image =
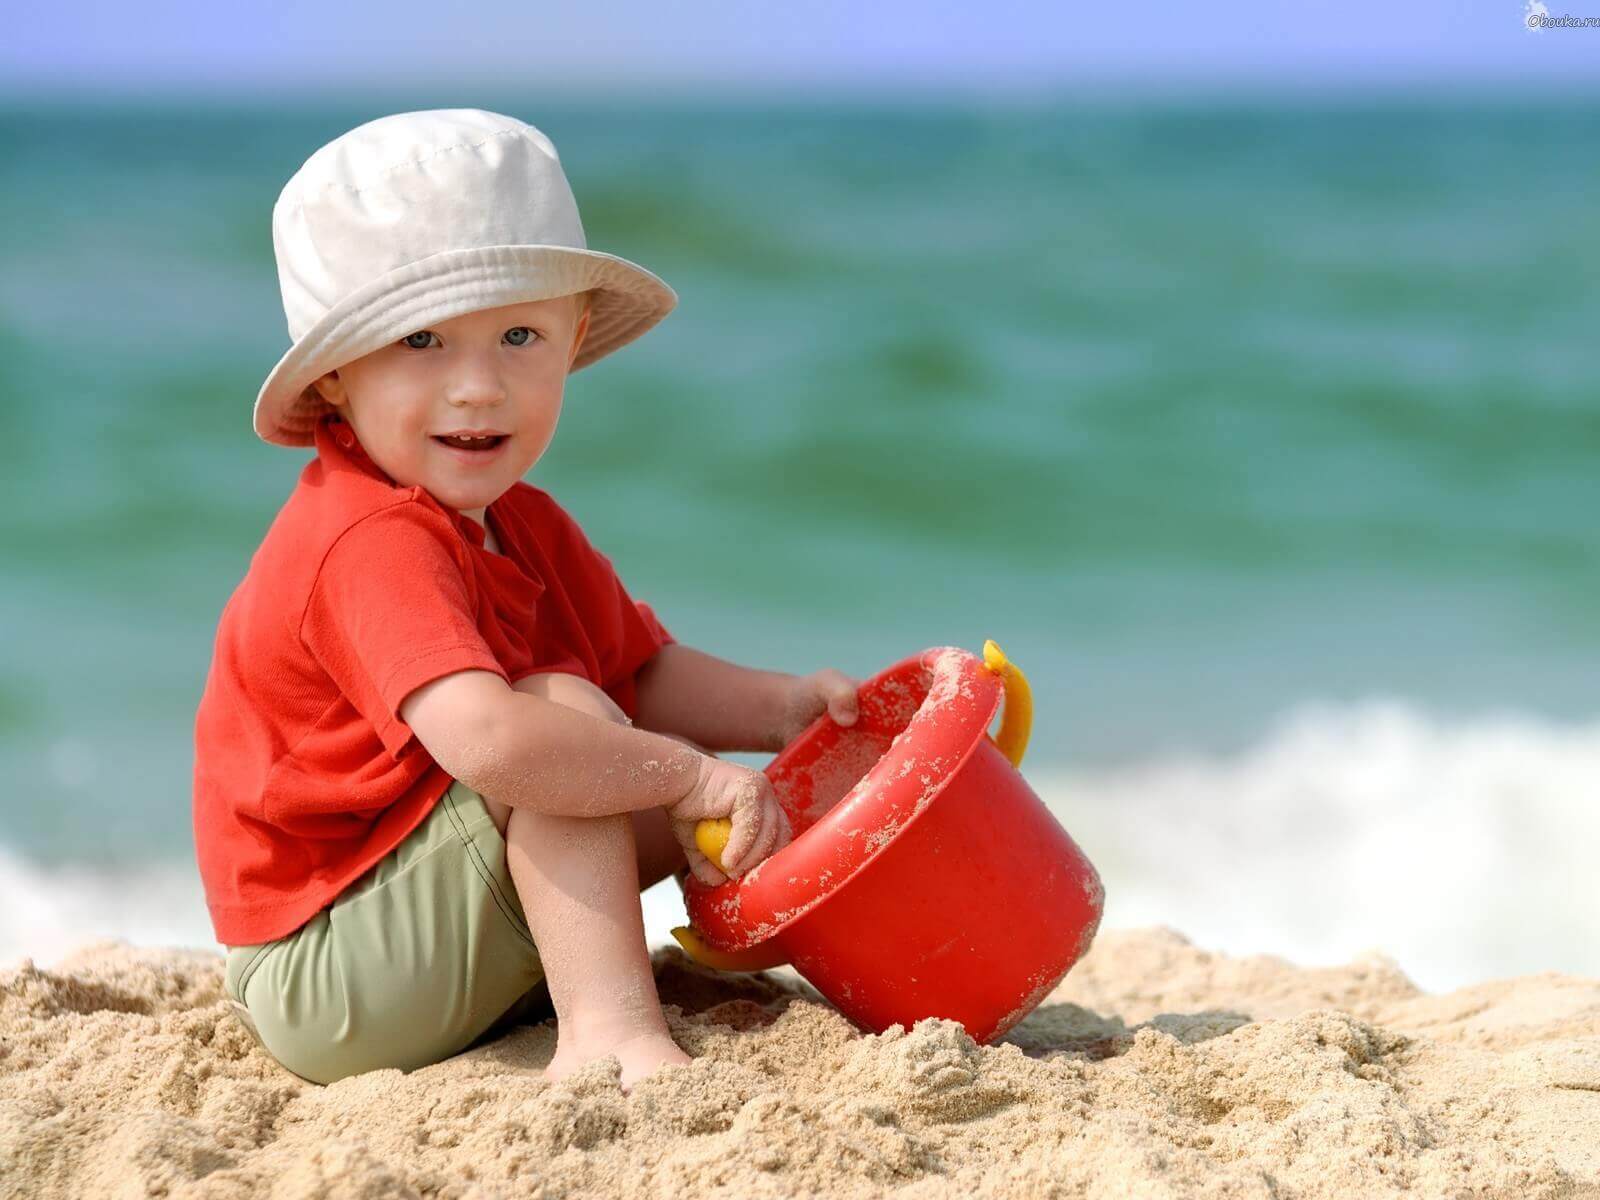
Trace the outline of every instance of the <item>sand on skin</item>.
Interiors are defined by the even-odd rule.
[[[611,1060],[555,1085],[539,1077],[555,1043],[549,1025],[521,1026],[478,1049],[409,1074],[382,1070],[319,1088],[280,1069],[233,1018],[222,996],[220,955],[99,943],[50,968],[0,971],[0,1196],[222,1197],[864,1196],[1260,1197],[1425,1196],[1600,1197],[1600,982],[1551,972],[1428,996],[1380,955],[1335,968],[1303,969],[1274,957],[1226,958],[1162,928],[1102,932],[1090,953],[1034,1015],[997,1046],[978,1047],[949,1021],[864,1037],[792,976],[714,976],[667,949],[655,957],[674,1035],[698,1060],[620,1094]]]

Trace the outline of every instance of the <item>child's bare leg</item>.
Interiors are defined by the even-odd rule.
[[[546,1076],[558,1079],[593,1058],[615,1053],[621,1062],[623,1086],[661,1066],[691,1061],[668,1036],[649,962],[637,892],[687,865],[662,808],[603,818],[563,817],[516,809],[485,796],[484,804],[507,841],[507,862],[543,963],[558,1019],[558,1048]],[[612,701],[589,682],[559,673],[526,677],[512,686],[605,719],[627,720]],[[669,735],[701,751],[690,739]]]
[[[627,813],[598,818],[555,816],[521,808],[512,810],[506,832],[508,866],[540,954],[558,1021],[558,1047],[545,1075],[558,1080],[594,1058],[615,1054],[621,1062],[623,1087],[663,1066],[688,1063],[691,1059],[671,1040],[657,995],[643,928],[632,823]]]

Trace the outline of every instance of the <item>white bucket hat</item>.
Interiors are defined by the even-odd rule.
[[[318,149],[287,182],[272,211],[273,241],[291,345],[267,377],[254,404],[254,431],[269,444],[311,446],[317,419],[331,408],[308,385],[328,372],[436,322],[475,310],[592,291],[590,325],[571,370],[582,368],[643,334],[671,311],[677,293],[651,272],[623,258],[588,249],[575,200],[553,145],[542,132],[521,120],[478,109],[441,109],[394,114],[360,125]]]

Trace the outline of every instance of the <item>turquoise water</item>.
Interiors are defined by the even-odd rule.
[[[1596,145],[1600,103],[1299,105],[909,112],[840,108],[587,110],[503,97],[470,101],[534,121],[558,144],[594,246],[644,263],[680,291],[680,308],[647,337],[573,378],[556,441],[529,477],[562,499],[682,641],[743,663],[798,672],[834,665],[861,677],[926,646],[996,639],[1034,680],[1039,709],[1030,759],[1042,768],[1117,767],[1176,753],[1242,751],[1302,702],[1393,697],[1442,721],[1496,708],[1555,723],[1593,714],[1600,656],[1600,389]],[[219,612],[308,455],[259,443],[249,427],[255,390],[287,343],[272,257],[269,213],[280,186],[317,145],[382,112],[439,102],[413,97],[401,105],[295,111],[0,110],[0,460],[4,465],[0,765],[18,786],[0,812],[0,843],[29,863],[181,863],[188,851],[192,721]]]

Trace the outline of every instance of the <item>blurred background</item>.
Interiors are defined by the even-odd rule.
[[[1429,990],[1546,968],[1600,976],[1600,531],[1600,288],[1600,94],[1593,85],[1600,29],[1528,29],[1523,0],[1196,8],[1185,6],[822,4],[780,12],[732,4],[436,7],[360,4],[164,5],[142,12],[73,2],[37,10],[0,45],[0,752],[0,965],[28,955],[44,966],[91,937],[213,947],[191,851],[192,727],[220,611],[310,455],[257,441],[249,420],[258,386],[287,345],[269,219],[279,189],[313,150],[360,122],[411,108],[483,107],[529,120],[553,137],[578,198],[590,245],[643,263],[679,290],[680,308],[645,338],[572,379],[556,441],[528,478],[560,498],[681,641],[744,664],[801,673],[833,665],[861,679],[924,647],[997,640],[1034,682],[1038,717],[1024,772],[1097,865],[1107,885],[1106,927],[1168,923],[1205,947],[1323,965],[1382,950]],[[671,889],[648,900],[654,937],[674,921]]]

